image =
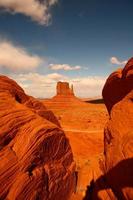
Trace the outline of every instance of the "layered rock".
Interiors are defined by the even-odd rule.
[[[110,115],[110,118],[105,128],[104,135],[104,160],[105,160],[102,164],[102,170],[103,174],[99,178],[95,180],[91,186],[91,188],[93,191],[90,196],[90,190],[89,190],[87,199],[95,199],[93,200],[99,199],[106,200],[104,199],[119,200],[133,200],[133,58],[129,60],[129,61],[123,70],[119,70],[110,75],[110,76],[107,80],[105,85],[103,89],[103,94],[104,100]]]
[[[43,104],[32,97],[27,96],[24,92],[22,88],[17,85],[14,81],[4,76],[0,76],[0,151],[0,199],[17,200],[33,200],[37,199],[46,200],[57,200],[68,199],[74,190],[76,182],[75,175],[75,165],[68,139],[65,137],[64,132],[60,129],[59,124],[53,113],[48,111]]]

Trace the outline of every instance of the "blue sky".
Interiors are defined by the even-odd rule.
[[[15,79],[25,90],[29,94],[39,97],[49,97],[54,95],[56,82],[60,80],[64,80],[74,84],[77,96],[91,97],[89,96],[100,96],[102,88],[107,77],[111,72],[120,67],[123,67],[126,62],[133,54],[133,1],[131,0],[79,0],[52,0],[37,2],[34,0],[23,0],[23,2],[16,0],[10,0],[6,2],[1,0],[0,5],[0,72]],[[31,7],[35,7],[32,11]]]

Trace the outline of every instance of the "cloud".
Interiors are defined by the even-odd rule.
[[[50,64],[49,68],[52,70],[56,70],[54,71],[59,70],[71,71],[74,70],[80,70],[81,68],[81,66],[71,66],[67,64]]]
[[[60,74],[56,73],[49,74],[43,75],[42,75],[38,73],[28,73],[26,74],[11,74],[10,77],[16,81],[25,91],[28,94],[35,97],[51,97],[55,95],[56,91],[56,83],[59,81],[63,81],[67,79],[68,78]]]
[[[51,73],[53,74],[48,74],[46,77],[49,79],[57,81],[62,79],[63,80],[68,78],[60,74],[56,73]]]
[[[74,85],[75,92],[77,96],[82,97],[101,97],[102,93],[102,90],[106,80],[106,77],[98,76],[88,76],[86,77],[80,77],[71,79],[70,82],[71,83]]]
[[[51,19],[50,9],[51,7],[52,6],[56,4],[58,0],[43,0],[42,3],[38,0],[0,0],[0,7],[4,9],[4,11],[9,12],[13,14],[19,13],[29,17],[34,21],[38,22],[40,24],[44,25],[48,25],[48,24]]]
[[[42,60],[39,56],[35,55],[30,55],[24,48],[13,45],[11,42],[5,41],[0,41],[0,67],[5,68],[11,71],[28,71],[32,70],[36,68],[41,64]]]
[[[106,80],[106,77],[102,77],[98,76],[94,77],[94,76],[81,77],[73,78],[68,77],[61,74],[55,73],[43,75],[36,73],[30,73],[26,74],[20,74],[18,75],[12,74],[11,77],[12,78],[18,82],[24,89],[27,94],[37,97],[46,98],[54,96],[56,93],[56,85],[57,81],[66,81],[74,85],[74,90],[76,95],[80,97],[92,97],[101,96],[102,89]]]
[[[116,57],[112,57],[111,56],[110,61],[112,64],[121,65],[125,65],[127,62],[127,60],[123,61],[121,61]]]

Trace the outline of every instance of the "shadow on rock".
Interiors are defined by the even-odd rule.
[[[94,180],[92,180],[90,184],[87,188],[86,194],[83,200],[101,200],[100,196],[99,198],[98,196],[98,192],[102,190],[104,190],[111,189],[113,193],[116,198],[115,199],[121,200],[130,199],[131,195],[129,193],[123,192],[124,188],[133,188],[133,158],[129,158],[121,161],[114,167],[108,171],[105,175],[101,176],[94,182]],[[127,196],[128,194],[128,198]]]

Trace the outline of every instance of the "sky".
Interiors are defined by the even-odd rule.
[[[55,95],[56,81],[66,81],[74,85],[74,89],[77,96],[82,97],[94,97],[101,96],[102,89],[109,74],[119,68],[124,66],[129,58],[133,56],[133,0],[22,0],[0,0],[0,74],[5,75],[15,80],[21,86],[22,86],[26,93],[33,96],[43,98],[51,97]]]

